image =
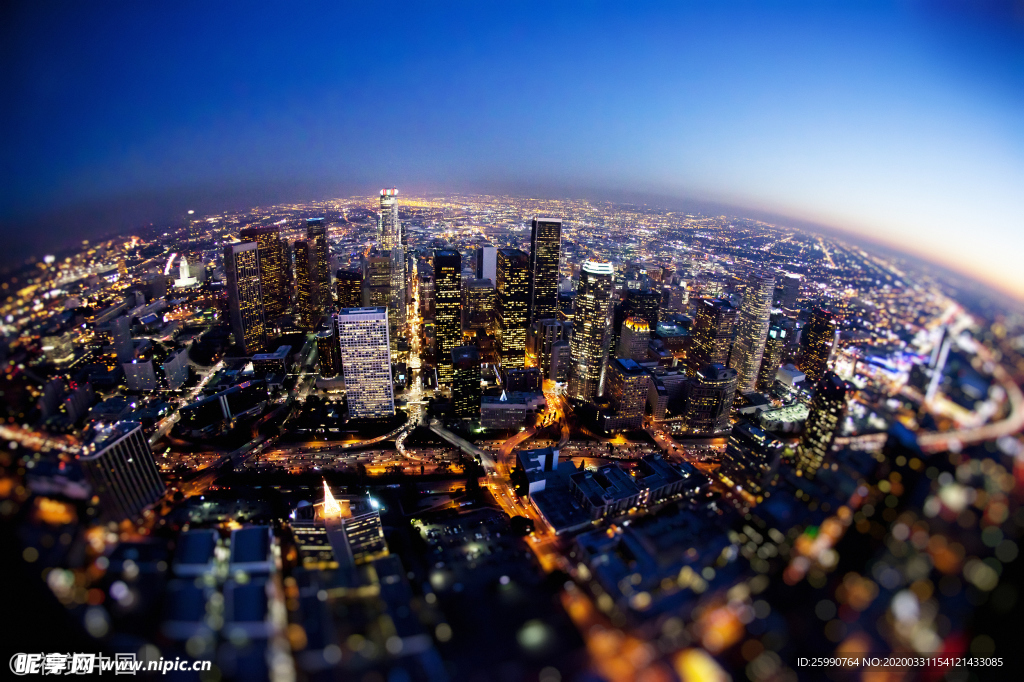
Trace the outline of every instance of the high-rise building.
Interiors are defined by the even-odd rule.
[[[481,366],[478,350],[473,346],[461,346],[452,350],[453,379],[452,386],[452,398],[455,417],[479,417],[481,398]]]
[[[731,351],[729,365],[737,370],[737,391],[748,392],[755,390],[770,322],[771,308],[774,293],[775,279],[773,275],[755,272],[750,275],[739,312],[735,341]]]
[[[562,223],[561,219],[535,217],[532,222],[531,239],[529,295],[529,310],[528,323],[535,320],[553,318],[557,315],[561,231]]]
[[[776,375],[781,364],[789,330],[780,323],[773,321],[769,327],[766,343],[757,383],[758,390],[765,391],[773,387],[776,379]]]
[[[649,289],[642,289],[634,290],[627,291],[624,307],[624,320],[632,317],[642,319],[646,321],[650,330],[656,330],[658,325],[661,299],[661,294],[657,291]]]
[[[263,300],[260,279],[258,247],[255,241],[226,245],[224,259],[231,323],[236,342],[246,354],[258,353],[266,348],[266,337]]]
[[[339,344],[342,369],[344,376],[349,413],[352,419],[391,417],[395,414],[392,375],[390,361],[390,344],[387,311],[384,307],[345,308],[335,315],[336,331]]]
[[[802,279],[800,275],[794,274],[787,274],[782,279],[782,285],[779,300],[781,306],[788,309],[795,309],[797,301],[799,296]]]
[[[362,306],[367,307],[388,307],[391,299],[391,270],[392,262],[389,254],[374,247],[372,247],[361,255],[362,277]]]
[[[297,320],[300,326],[308,329],[313,327],[317,322],[319,318],[314,311],[313,283],[311,277],[311,265],[309,244],[304,240],[294,242],[296,306]]]
[[[378,242],[380,249],[388,255],[391,261],[390,272],[389,320],[391,325],[392,342],[403,336],[407,321],[405,240],[399,216],[397,200],[398,192],[396,188],[380,190],[380,209],[378,217]]]
[[[493,328],[496,302],[496,292],[491,279],[472,279],[464,282],[463,293],[463,328],[467,330],[485,330],[489,328]]]
[[[636,362],[647,360],[648,345],[650,341],[650,329],[647,322],[640,318],[631,317],[624,321],[616,354],[618,358],[630,359]]]
[[[417,268],[417,284],[419,304],[419,314],[425,320],[433,320],[435,312],[434,277],[434,272],[432,267],[428,264],[424,262],[419,262]]]
[[[705,299],[698,304],[691,335],[691,347],[687,357],[687,370],[692,376],[709,364],[727,365],[731,348],[736,315],[736,310],[726,301],[719,299]]]
[[[488,279],[492,282],[496,282],[497,250],[495,246],[488,244],[477,246],[476,255],[476,271],[477,279]]]
[[[438,363],[439,384],[450,385],[452,380],[451,354],[453,349],[462,345],[461,308],[461,257],[458,251],[451,250],[439,250],[434,252],[436,348]]]
[[[519,249],[499,249],[497,257],[497,344],[499,359],[503,367],[514,368],[524,366],[526,334],[529,300],[529,257]]]
[[[534,321],[530,328],[527,340],[527,364],[539,368],[542,376],[546,378],[551,378],[552,351],[555,344],[561,341],[568,341],[571,335],[572,324],[555,319],[540,319]]]
[[[240,240],[257,242],[260,265],[261,286],[264,302],[264,313],[266,320],[274,320],[283,315],[287,307],[289,297],[286,287],[284,253],[280,237],[280,227],[275,225],[268,226],[251,226],[243,228],[240,232]]]
[[[118,362],[123,364],[130,362],[134,357],[134,345],[131,334],[131,317],[124,315],[111,320],[111,332],[114,349]]]
[[[836,322],[831,312],[819,307],[814,307],[811,312],[810,318],[802,333],[802,358],[799,366],[810,382],[816,382],[826,374],[833,349],[837,328]]]
[[[353,307],[361,307],[363,303],[362,300],[362,286],[363,278],[361,273],[347,270],[338,270],[335,284],[336,288],[337,302],[339,309]]]
[[[307,230],[307,239],[310,251],[310,267],[311,289],[314,312],[317,319],[328,312],[332,305],[330,274],[330,251],[327,239],[327,228],[324,218],[311,218],[306,220]]]
[[[607,393],[615,413],[616,430],[627,430],[641,428],[648,395],[648,384],[651,377],[634,361],[627,358],[616,358],[609,362]]]
[[[737,376],[736,370],[717,363],[712,363],[698,370],[689,388],[685,417],[688,430],[697,433],[713,434],[727,430],[730,425],[730,411],[735,395]]]
[[[319,374],[323,377],[336,377],[341,371],[341,364],[340,347],[334,326],[332,323],[327,329],[318,331],[316,337],[319,367]]]
[[[568,396],[576,400],[592,403],[600,393],[608,356],[608,338],[614,286],[614,269],[610,263],[588,260],[583,265],[576,294],[571,345],[572,351],[572,367],[570,372]]]
[[[796,465],[798,475],[813,479],[823,464],[825,458],[831,449],[845,413],[847,396],[852,387],[832,372],[826,372],[816,384],[814,397],[811,402],[803,436],[798,451]]]
[[[115,521],[138,518],[145,509],[160,499],[164,493],[165,487],[140,423],[124,421],[104,427],[96,432],[90,441],[82,449],[78,456],[95,495],[99,497],[103,514]]]

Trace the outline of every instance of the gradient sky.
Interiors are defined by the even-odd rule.
[[[562,196],[623,192],[702,199],[773,212],[858,233],[959,269],[1024,297],[1024,2],[712,2],[691,3],[314,3],[13,3],[0,14],[2,165],[0,217],[8,255],[53,243],[181,214],[186,210],[366,193],[391,183],[412,190],[517,191]]]

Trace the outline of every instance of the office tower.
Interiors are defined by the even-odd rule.
[[[485,330],[493,327],[496,301],[496,292],[491,279],[473,279],[465,282],[463,289],[463,328],[467,330]]]
[[[571,360],[571,345],[569,340],[563,339],[552,344],[551,349],[551,363],[549,372],[545,376],[545,378],[560,383],[566,382],[572,365]],[[571,337],[571,327],[568,332]]]
[[[777,372],[782,362],[783,352],[787,340],[788,330],[777,320],[773,320],[769,327],[766,343],[757,383],[757,389],[761,391],[768,391],[774,386]]]
[[[687,357],[687,371],[692,375],[710,364],[726,365],[728,361],[732,342],[736,311],[728,302],[720,299],[705,299],[698,304],[691,334],[691,347]]]
[[[433,320],[435,312],[434,277],[434,272],[431,266],[423,262],[418,264],[417,284],[419,301],[419,314],[425,320]]]
[[[380,190],[380,209],[378,217],[378,240],[379,248],[388,255],[391,261],[390,270],[391,288],[388,306],[391,329],[392,342],[396,342],[399,337],[404,336],[404,331],[407,321],[406,296],[406,274],[405,241],[400,221],[397,200],[398,192],[396,188]]]
[[[461,311],[461,255],[455,250],[439,250],[434,252],[436,348],[438,363],[439,384],[450,386],[452,379],[451,351],[462,344]]]
[[[802,333],[802,356],[800,364],[800,368],[811,382],[816,382],[825,375],[833,348],[837,327],[836,323],[830,311],[817,306],[812,309],[810,318]]]
[[[268,226],[251,226],[243,228],[240,232],[240,240],[257,243],[260,266],[261,287],[264,301],[264,315],[267,320],[275,320],[285,313],[289,298],[286,286],[284,252],[280,237],[280,227],[275,225]]]
[[[116,356],[119,363],[129,363],[134,357],[134,344],[131,335],[131,318],[127,316],[121,316],[116,318],[111,322],[112,340]]]
[[[363,278],[361,273],[345,270],[338,270],[336,277],[336,285],[337,304],[339,309],[362,306],[362,286]]]
[[[646,321],[650,330],[656,330],[659,319],[661,296],[659,292],[648,289],[628,290],[624,306],[624,320],[632,317],[642,319]]]
[[[372,247],[361,255],[362,279],[362,306],[367,307],[388,307],[391,299],[391,269],[392,263],[389,255],[375,247]]]
[[[525,346],[529,299],[529,257],[519,249],[499,249],[497,256],[497,278],[496,282],[497,294],[497,332],[496,337],[499,360],[503,367],[515,368],[525,366]]]
[[[643,420],[648,393],[648,384],[651,377],[634,361],[627,358],[616,358],[609,362],[607,392],[616,416],[616,428],[625,430],[640,428],[643,424]]]
[[[783,449],[783,443],[755,425],[745,421],[739,423],[732,429],[722,461],[720,471],[745,491],[756,497],[758,502],[762,501],[768,478],[777,469]]]
[[[142,425],[136,422],[122,421],[99,429],[77,456],[86,473],[94,494],[99,497],[103,514],[115,521],[138,518],[145,509],[160,499],[164,493],[165,489],[148,443],[142,432]]]
[[[799,296],[802,279],[800,275],[794,274],[787,274],[782,279],[781,293],[779,298],[779,302],[782,307],[793,310],[796,306],[797,300]]]
[[[749,278],[740,309],[737,322],[736,338],[731,351],[729,365],[737,370],[737,389],[741,392],[749,392],[755,389],[764,351],[769,326],[775,279],[773,275],[761,273],[752,273]]]
[[[645,361],[647,357],[648,346],[650,339],[650,329],[647,322],[640,318],[630,317],[623,323],[616,355],[619,358],[629,359],[638,362]]]
[[[480,413],[481,393],[481,368],[478,350],[473,346],[461,346],[452,350],[453,379],[452,386],[452,397],[455,416],[460,418],[469,417],[478,417]]]
[[[392,417],[395,413],[390,358],[390,343],[387,311],[385,307],[345,308],[335,315],[336,331],[340,349],[341,364],[345,382],[349,414],[352,419]]]
[[[717,363],[712,363],[698,370],[690,386],[687,402],[685,418],[688,430],[697,433],[711,434],[727,430],[730,425],[730,411],[735,395],[737,376],[736,370]]]
[[[583,266],[576,294],[571,345],[572,353],[572,365],[570,373],[568,395],[575,400],[592,403],[600,393],[608,354],[608,338],[612,302],[614,269],[610,263],[587,260]]]
[[[333,324],[326,329],[318,331],[316,337],[320,377],[336,377],[341,371],[341,364],[340,347]]]
[[[332,301],[330,281],[330,252],[327,237],[327,229],[324,218],[311,218],[306,220],[307,232],[307,240],[310,251],[310,268],[311,294],[314,314],[317,320],[323,315],[327,313],[332,306]]]
[[[313,286],[310,267],[311,262],[308,242],[303,240],[294,242],[296,305],[296,317],[300,326],[304,328],[312,328],[317,322],[319,318],[314,312]]]
[[[549,218],[534,218],[532,222],[531,239],[528,323],[536,320],[556,317],[558,306],[559,265],[560,259],[561,219]]]
[[[527,339],[527,357],[529,365],[539,368],[543,378],[551,378],[551,367],[553,346],[560,341],[567,341],[571,334],[571,324],[555,319],[540,319],[533,322],[530,328]]]
[[[224,260],[228,292],[231,323],[236,342],[246,354],[258,353],[266,348],[266,336],[264,318],[263,314],[264,310],[259,269],[258,246],[255,242],[226,245]]]
[[[811,402],[803,436],[798,451],[796,465],[798,475],[813,479],[823,464],[826,456],[831,449],[845,413],[847,396],[852,387],[832,372],[826,372],[816,384],[814,397]]]
[[[496,282],[497,250],[495,246],[488,244],[477,246],[476,257],[476,271],[477,279],[488,279],[492,282]]]

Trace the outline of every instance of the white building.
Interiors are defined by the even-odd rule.
[[[355,419],[362,418],[379,418],[393,416],[395,412],[390,357],[390,345],[387,309],[383,307],[346,308],[335,315],[337,333],[350,417]]]

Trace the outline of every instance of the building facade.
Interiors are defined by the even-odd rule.
[[[436,250],[434,254],[435,291],[435,320],[436,348],[439,382],[443,387],[452,383],[452,349],[462,345],[462,314],[461,255],[455,250]]]
[[[529,310],[528,323],[537,320],[557,317],[561,231],[562,223],[561,219],[535,217],[532,222],[531,239],[529,297]]]
[[[583,266],[576,295],[573,322],[573,333],[571,342],[572,364],[569,380],[569,396],[575,400],[593,403],[601,391],[603,378],[608,356],[608,338],[614,281],[614,270],[610,263],[587,260]]]
[[[78,455],[94,493],[98,496],[103,514],[115,521],[139,518],[144,510],[160,499],[164,495],[165,487],[140,423],[125,421],[113,424],[100,429]]]
[[[390,358],[390,345],[387,309],[382,307],[344,309],[335,315],[336,330],[340,351],[341,364],[344,375],[349,412],[351,419],[392,417],[395,413]]]
[[[522,367],[525,363],[525,351],[529,296],[529,257],[519,249],[500,249],[497,255],[497,344],[499,360],[503,367]]]
[[[763,356],[770,322],[771,308],[775,287],[774,275],[762,273],[753,273],[749,278],[738,316],[736,337],[731,351],[729,365],[737,370],[737,391],[746,392],[755,390]]]
[[[264,308],[260,278],[258,248],[255,242],[226,245],[224,258],[232,329],[236,342],[246,354],[261,352],[266,347],[266,332],[264,318]]]

